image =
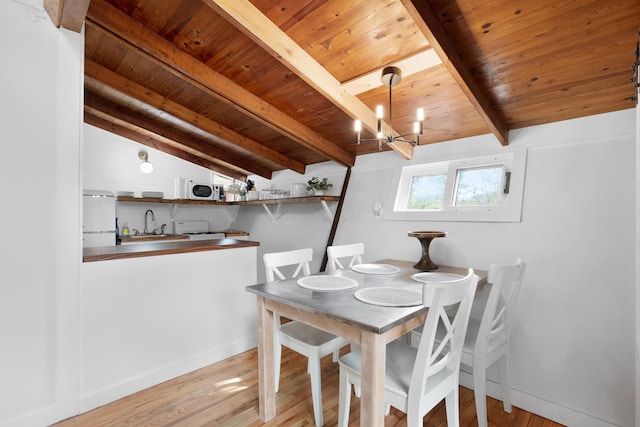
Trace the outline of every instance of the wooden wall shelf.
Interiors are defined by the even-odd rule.
[[[340,196],[324,196],[315,196],[261,200],[243,201],[232,201],[228,202],[197,200],[150,198],[144,198],[117,196],[117,202],[150,203],[170,204],[172,207],[171,219],[175,217],[175,211],[178,205],[193,205],[224,206],[262,205],[273,222],[276,222],[279,215],[281,205],[284,204],[319,202],[323,207],[330,220],[334,217],[326,202],[336,202],[340,200]],[[270,209],[269,205],[277,205],[275,212]]]

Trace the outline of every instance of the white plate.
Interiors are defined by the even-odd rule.
[[[421,305],[422,303],[422,293],[412,290],[394,287],[383,287],[379,288],[366,288],[358,290],[354,294],[355,298],[365,303],[381,306],[396,307],[407,307]]]
[[[424,283],[429,282],[446,282],[458,280],[464,277],[463,275],[453,273],[435,272],[425,272],[421,273],[418,273],[411,276],[413,280]]]
[[[318,291],[333,291],[353,288],[358,286],[360,284],[355,280],[347,277],[328,275],[317,275],[313,276],[306,276],[299,279],[297,281],[298,286],[308,289]]]
[[[117,191],[117,196],[122,197],[134,197],[134,192],[132,191],[119,191],[118,193]]]
[[[350,267],[353,271],[365,274],[376,274],[378,275],[393,274],[397,273],[401,271],[398,267],[392,265],[386,264],[358,264]]]

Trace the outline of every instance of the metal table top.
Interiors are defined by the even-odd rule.
[[[297,278],[277,281],[247,286],[246,290],[260,296],[303,310],[318,314],[370,331],[380,334],[418,315],[426,310],[425,306],[397,307],[380,306],[364,303],[357,299],[354,294],[357,290],[372,287],[395,287],[414,290],[421,293],[423,284],[412,279],[411,276],[423,271],[413,268],[414,262],[387,259],[378,261],[377,264],[389,264],[400,268],[400,272],[392,274],[364,274],[356,272],[350,269],[338,270],[334,275],[352,278],[358,282],[358,287],[343,290],[329,291],[317,291],[303,288],[297,285]],[[466,274],[467,268],[440,266],[436,272]],[[486,282],[487,272],[480,270],[473,270],[479,278],[478,289]]]

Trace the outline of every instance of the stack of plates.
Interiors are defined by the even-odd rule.
[[[141,194],[143,198],[163,198],[165,193],[161,192],[147,191],[143,191]]]
[[[118,197],[134,197],[134,192],[132,191],[118,191],[117,194]]]

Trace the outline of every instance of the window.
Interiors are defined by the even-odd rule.
[[[467,221],[494,221],[519,222],[521,217],[522,193],[526,160],[526,149],[514,152],[484,157],[404,166],[399,174],[397,191],[392,204],[394,209],[387,215],[387,219],[411,220]]]

